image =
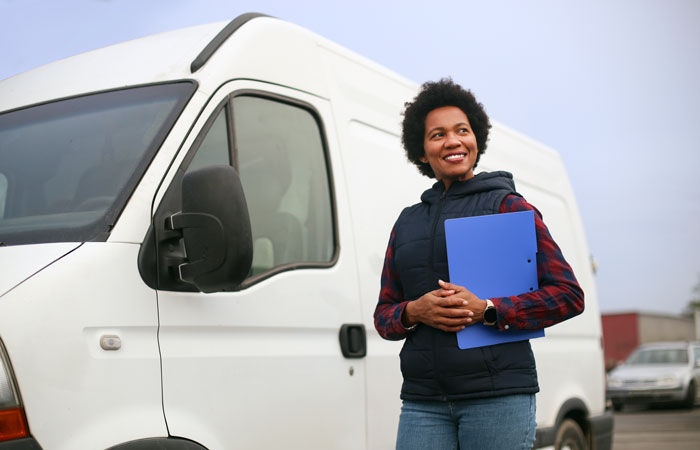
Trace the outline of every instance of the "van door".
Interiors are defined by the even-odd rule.
[[[348,358],[344,356],[339,338],[364,336],[361,321],[357,279],[353,248],[340,174],[337,145],[329,101],[289,89],[248,81],[233,81],[217,91],[196,126],[197,135],[180,165],[180,173],[215,164],[231,164],[239,171],[251,221],[254,252],[252,269],[239,291],[208,294],[175,289],[158,289],[164,408],[169,434],[195,440],[211,450],[238,448],[362,449],[366,447],[364,349],[354,345]],[[177,197],[177,175],[163,198]]]

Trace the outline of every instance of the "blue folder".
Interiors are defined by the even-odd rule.
[[[445,220],[445,228],[449,274],[451,283],[463,286],[482,299],[517,295],[538,289],[536,256],[537,246],[533,211],[518,212],[451,219]],[[458,345],[461,349],[473,348],[509,342],[520,341],[544,336],[544,330],[502,330],[479,323],[467,327],[457,333]]]

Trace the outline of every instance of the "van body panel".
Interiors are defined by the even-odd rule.
[[[20,247],[8,247],[0,249],[0,267],[2,267],[2,276],[0,279],[0,298],[18,284],[28,279],[37,272],[54,262],[78,246],[74,243],[52,243],[46,244],[29,245]]]
[[[160,389],[160,367],[157,340],[157,309],[155,292],[143,285],[134,262],[140,247],[130,244],[86,243],[38,273],[0,299],[0,328],[18,383],[31,432],[43,448],[58,449],[103,448],[145,436],[167,436],[162,411]],[[101,338],[106,335],[119,337],[122,346],[118,350],[106,351],[100,345]]]

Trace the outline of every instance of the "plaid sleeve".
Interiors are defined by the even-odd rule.
[[[395,233],[393,229],[386,252],[383,269],[381,276],[381,285],[378,303],[375,309],[374,316],[374,325],[381,337],[390,340],[400,340],[405,338],[409,333],[403,325],[401,318],[404,310],[408,302],[403,300],[403,289],[397,272],[394,263],[394,249]]]
[[[584,293],[579,285],[571,268],[564,258],[560,249],[551,236],[538,210],[521,197],[509,194],[503,201],[500,208],[501,213],[531,210],[535,211],[535,224],[538,250],[537,257],[537,265],[539,290],[515,296],[496,298],[491,299],[498,311],[498,329],[514,328],[519,329],[538,329],[551,326],[581,313],[584,308]]]

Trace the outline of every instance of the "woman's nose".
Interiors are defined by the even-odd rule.
[[[460,145],[460,141],[457,139],[456,135],[452,133],[448,133],[446,136],[445,141],[445,147],[452,148]]]

